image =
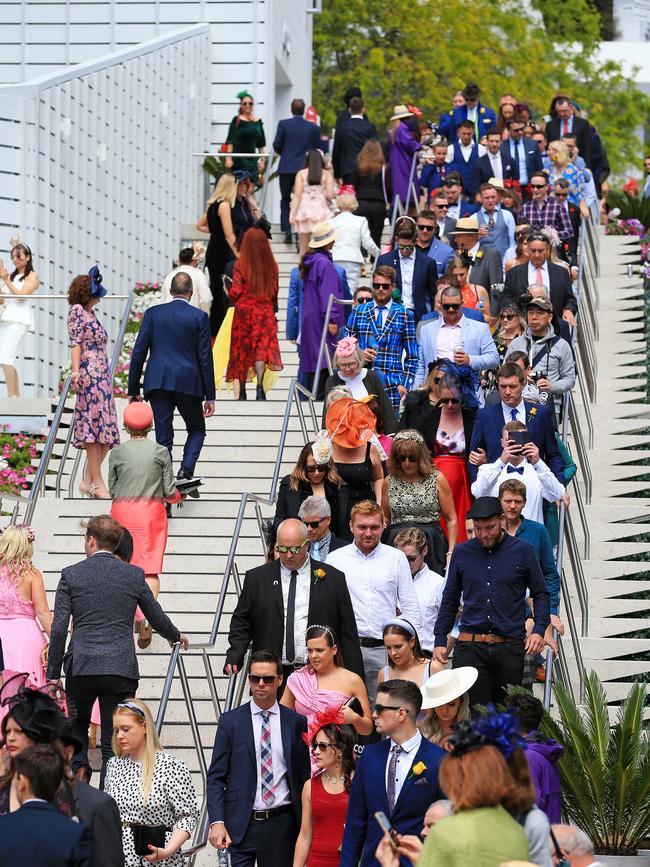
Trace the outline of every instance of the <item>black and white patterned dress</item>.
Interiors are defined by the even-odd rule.
[[[183,762],[172,755],[161,751],[157,755],[151,790],[148,801],[144,804],[140,788],[141,764],[128,757],[114,757],[108,761],[104,790],[117,802],[122,822],[164,825],[173,829],[185,830],[191,835],[197,823],[198,813],[195,791],[188,768]],[[125,859],[125,867],[141,867],[148,863],[135,854],[132,831],[130,827],[123,827],[123,844]],[[168,867],[183,867],[185,860],[179,852],[160,862]],[[171,836],[170,831],[166,836],[166,846]]]

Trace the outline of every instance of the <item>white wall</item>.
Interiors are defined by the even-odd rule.
[[[650,42],[650,0],[614,0],[613,7],[614,20],[618,41],[633,42]]]

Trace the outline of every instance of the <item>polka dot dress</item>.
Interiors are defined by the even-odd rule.
[[[165,752],[158,752],[150,795],[145,805],[140,790],[141,764],[128,757],[114,757],[108,763],[104,789],[117,802],[122,822],[137,823],[152,825],[165,825],[173,830],[180,829],[192,833],[197,823],[198,813],[195,791],[188,768],[182,761]],[[132,831],[130,827],[123,827],[123,843],[125,858],[125,867],[141,867],[148,864],[145,860],[135,854]],[[168,867],[183,867],[185,860],[179,852],[160,862]],[[166,846],[171,836],[170,831],[166,835]]]

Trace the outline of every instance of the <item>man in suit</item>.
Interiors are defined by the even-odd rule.
[[[310,776],[309,752],[301,736],[307,731],[307,718],[279,704],[276,697],[283,680],[281,661],[271,650],[258,650],[251,655],[249,678],[251,701],[223,714],[219,720],[211,762],[207,777],[207,801],[210,844],[217,849],[229,849],[232,867],[285,867],[292,863],[294,849],[301,823],[301,801],[303,785]]]
[[[395,270],[397,287],[401,295],[401,303],[409,310],[413,312],[416,324],[425,312],[432,310],[434,306],[438,274],[436,262],[417,246],[418,231],[411,221],[404,221],[396,230],[396,249],[379,256],[376,261],[376,266],[389,266]]]
[[[215,385],[209,317],[189,304],[192,293],[191,277],[180,271],[172,280],[170,291],[172,296],[171,303],[149,308],[145,313],[131,357],[128,385],[129,401],[140,400],[140,380],[145,360],[149,354],[144,380],[144,398],[150,402],[154,413],[156,442],[168,448],[171,455],[173,444],[173,416],[176,408],[186,424],[187,435],[182,462],[176,478],[191,479],[205,438],[205,418],[213,415],[215,408]]]
[[[15,791],[21,806],[19,810],[0,815],[0,863],[5,867],[22,867],[27,864],[42,867],[93,867],[95,863],[89,830],[85,824],[73,821],[62,814],[50,803],[63,779],[64,763],[60,754],[52,745],[38,744],[24,750],[13,758]]]
[[[359,97],[354,97],[350,100],[349,107],[350,117],[336,128],[332,156],[334,174],[339,183],[351,184],[352,172],[355,166],[358,155],[366,141],[377,138],[377,129],[365,118],[363,100]]]
[[[468,217],[459,219],[454,230],[450,235],[457,250],[466,254],[470,263],[470,268],[468,276],[469,282],[485,287],[490,294],[493,303],[503,289],[503,260],[498,251],[490,248],[481,248],[478,219],[476,215]]]
[[[537,144],[531,140],[524,137],[523,133],[525,122],[521,117],[515,115],[507,121],[508,139],[502,143],[501,148],[502,158],[512,165],[512,178],[520,182],[522,193],[529,182],[533,172],[541,170],[543,167],[541,155]]]
[[[444,186],[444,192],[446,196],[448,206],[447,215],[448,219],[453,221],[470,216],[476,212],[477,207],[461,197],[463,190],[463,179],[459,173],[449,171],[445,179]],[[449,228],[446,233],[448,235],[450,230]]]
[[[336,569],[311,558],[308,552],[307,527],[299,520],[287,519],[278,526],[275,550],[279,559],[247,571],[242,591],[231,619],[225,670],[227,674],[236,673],[242,666],[246,651],[251,643],[253,652],[267,647],[282,658],[284,676],[305,665],[307,661],[305,636],[309,623],[324,622],[333,630],[348,668],[363,677],[363,666],[355,618],[344,574]]]
[[[384,736],[383,741],[366,746],[357,764],[354,778],[350,789],[348,810],[341,850],[340,867],[374,867],[379,864],[374,855],[384,832],[375,819],[374,812],[383,812],[397,833],[403,835],[419,835],[427,809],[436,800],[443,797],[438,782],[439,765],[446,754],[442,748],[423,738],[415,725],[422,703],[422,694],[417,686],[408,680],[388,680],[379,685],[373,716],[378,733]]]
[[[305,103],[303,99],[294,99],[291,104],[292,118],[281,120],[278,125],[273,145],[274,151],[280,155],[278,170],[281,199],[281,230],[285,233],[285,243],[292,243],[291,226],[289,221],[290,201],[296,174],[305,166],[305,155],[309,150],[321,147],[320,128],[315,124],[304,119]]]
[[[366,364],[380,374],[386,391],[396,413],[398,413],[401,397],[411,389],[417,367],[417,345],[415,337],[415,321],[413,312],[392,300],[396,276],[395,269],[387,265],[381,265],[374,271],[372,286],[373,301],[360,306],[350,314],[346,327],[346,336],[356,336]]]
[[[85,545],[86,560],[63,569],[56,592],[47,671],[47,681],[59,682],[71,616],[74,623],[71,642],[71,659],[66,668],[66,691],[74,706],[83,748],[74,761],[74,767],[88,767],[87,750],[87,735],[93,703],[98,697],[101,716],[102,786],[106,763],[112,756],[112,713],[118,702],[137,693],[139,674],[133,639],[133,625],[136,607],[140,606],[143,613],[154,629],[170,642],[179,642],[187,650],[188,642],[165,614],[146,583],[144,569],[120,561],[114,554],[123,533],[121,525],[108,514],[90,518],[86,528]]]
[[[496,115],[493,109],[483,105],[480,101],[480,87],[474,83],[469,83],[463,90],[464,104],[454,108],[451,119],[449,141],[455,141],[455,134],[460,123],[467,120],[471,121],[475,129],[475,140],[478,141],[496,126]]]
[[[568,219],[572,229],[572,236],[566,241],[568,256],[565,256],[573,266],[577,266],[578,258],[579,237],[581,228],[581,213],[579,208],[569,201],[569,181],[565,178],[558,178],[555,182],[553,188],[553,199],[557,203]]]
[[[439,230],[436,219],[436,215],[432,210],[424,209],[419,212],[417,220],[418,237],[416,242],[418,247],[431,258],[435,261],[438,275],[442,275],[446,272],[448,264],[453,257],[454,252],[450,245],[439,240]]]
[[[566,268],[549,261],[550,251],[550,243],[544,234],[535,233],[528,238],[529,263],[512,267],[507,273],[501,303],[503,304],[507,301],[518,302],[521,296],[526,293],[529,286],[534,284],[547,286],[555,315],[566,320],[570,325],[574,325],[577,311],[577,301],[573,291],[570,271]]]
[[[487,182],[480,186],[480,194],[481,206],[476,214],[479,225],[480,249],[492,249],[497,251],[503,260],[507,250],[515,246],[515,221],[513,215],[505,209],[499,207],[499,194],[496,188]]]
[[[309,557],[313,560],[324,562],[330,552],[345,546],[349,543],[333,534],[330,529],[331,521],[331,508],[327,498],[316,495],[312,495],[304,500],[299,509],[298,516],[307,529],[307,535],[309,543],[308,548]]]
[[[571,133],[575,135],[577,145],[587,167],[591,168],[593,145],[593,135],[588,121],[576,115],[574,108],[568,96],[562,95],[557,98],[555,104],[557,116],[546,124],[545,133],[549,142],[561,139],[563,135]]]
[[[447,217],[449,206],[446,193],[444,189],[433,197],[430,207],[435,218],[438,231],[438,237],[447,243],[451,246],[451,242],[449,238],[449,233],[453,232],[456,224],[456,220]]]
[[[448,358],[457,364],[468,365],[476,371],[496,369],[499,363],[499,355],[487,323],[469,319],[462,314],[462,294],[460,289],[450,286],[443,289],[441,296],[442,318],[427,323],[421,331],[415,387],[421,386],[427,377],[429,364],[439,358]]]
[[[487,152],[476,161],[473,167],[473,174],[472,185],[475,191],[479,190],[482,184],[489,182],[493,178],[503,180],[512,179],[514,175],[513,161],[501,149],[502,140],[500,132],[495,129],[487,133],[486,147]]]
[[[477,192],[473,186],[474,173],[474,167],[479,158],[486,153],[485,148],[474,140],[474,124],[468,120],[464,120],[459,123],[457,134],[457,139],[454,143],[449,145],[446,158],[449,173],[455,172],[461,176],[463,184],[463,191],[471,200]]]
[[[548,407],[523,400],[522,394],[526,379],[520,366],[509,362],[502,365],[497,372],[497,384],[501,398],[500,402],[481,409],[477,414],[472,436],[468,470],[471,482],[476,481],[478,465],[495,462],[502,452],[502,433],[504,425],[511,421],[518,421],[525,425],[530,439],[538,447],[540,456],[561,484],[566,486],[563,461],[556,442],[553,418]]]

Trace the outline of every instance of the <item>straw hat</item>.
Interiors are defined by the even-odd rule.
[[[312,249],[316,249],[328,245],[337,239],[339,233],[332,228],[330,222],[322,222],[317,224],[313,227],[312,236],[308,246]]]
[[[151,408],[148,404],[141,401],[134,401],[125,408],[123,416],[123,422],[125,426],[133,430],[144,430],[150,428],[153,423],[153,413]]]
[[[394,106],[394,114],[390,117],[390,121],[401,119],[413,116],[413,113],[406,105],[403,104]]]
[[[479,226],[477,218],[474,215],[469,217],[461,218],[457,220],[454,231],[448,232],[448,235],[468,234],[477,233],[479,232]]]
[[[333,442],[344,448],[357,448],[370,440],[376,429],[376,417],[365,404],[352,398],[342,398],[331,405],[326,416],[326,428]]]
[[[505,190],[505,186],[503,180],[493,177],[491,177],[488,182],[490,185],[496,189],[503,191]]]
[[[478,670],[470,665],[453,669],[447,669],[437,672],[428,679],[421,688],[423,698],[422,709],[434,708],[448,703],[459,698],[467,692],[478,678]]]

